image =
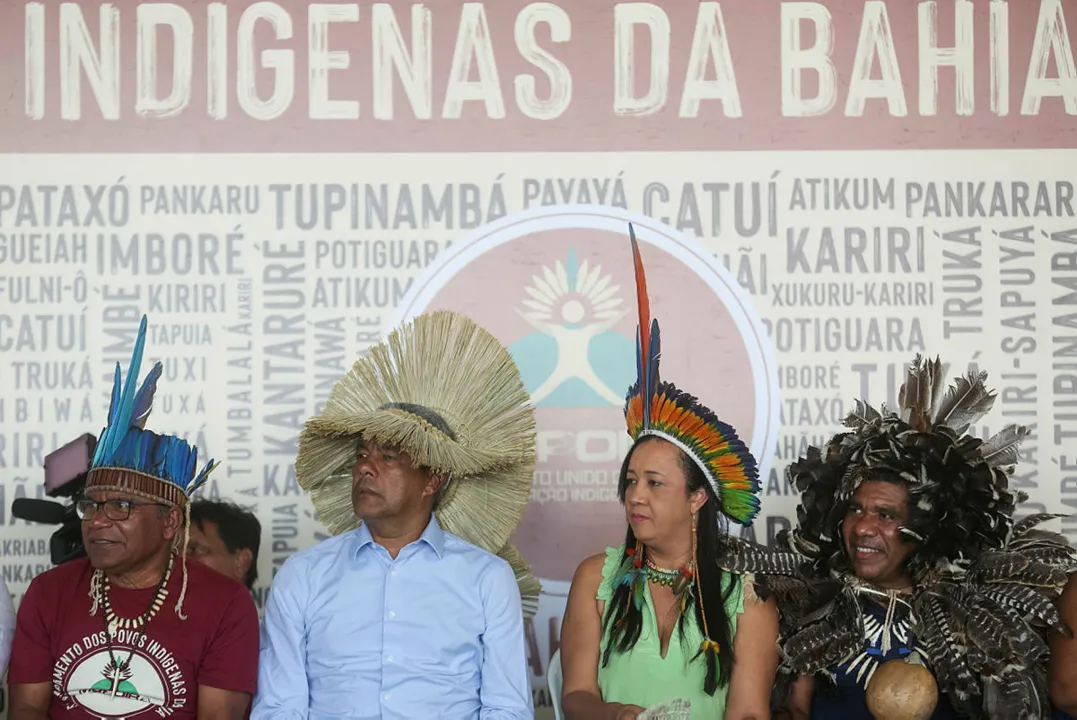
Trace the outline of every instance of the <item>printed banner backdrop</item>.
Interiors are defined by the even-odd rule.
[[[515,539],[546,587],[539,614],[527,629],[537,706],[550,707],[545,677],[574,565],[624,537],[615,476],[628,443],[620,408],[634,372],[635,301],[626,223],[635,222],[647,264],[653,311],[663,325],[663,376],[697,394],[737,428],[761,461],[764,512],[747,533],[764,542],[795,520],[796,497],[782,475],[789,461],[837,430],[853,399],[894,403],[906,364],[918,354],[941,355],[954,376],[974,361],[999,393],[985,434],[1013,421],[1032,427],[1014,483],[1030,495],[1026,509],[1077,510],[1077,460],[1067,447],[1077,435],[1077,225],[1072,168],[1077,157],[1077,71],[1071,43],[1074,1],[828,2],[466,3],[106,3],[96,2],[10,3],[0,8],[0,355],[0,572],[16,600],[49,564],[49,528],[11,517],[13,499],[44,496],[42,458],[78,435],[102,430],[116,361],[126,366],[141,313],[150,317],[147,359],[165,362],[151,426],[185,436],[222,464],[206,492],[256,511],[265,528],[256,601],[263,606],[274,573],[291,554],[326,537],[293,475],[297,435],[356,357],[400,322],[433,307],[468,311],[511,348],[537,407],[539,460],[531,503]],[[1055,524],[1077,539],[1077,518]]]

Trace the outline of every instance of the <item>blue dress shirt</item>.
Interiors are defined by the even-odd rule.
[[[521,599],[514,573],[508,562],[442,530],[433,516],[420,539],[404,547],[394,561],[385,548],[375,543],[366,525],[297,553],[285,562],[273,581],[264,619],[257,693],[252,707],[251,720],[266,718],[351,718],[360,720],[532,720],[533,708],[526,654]]]

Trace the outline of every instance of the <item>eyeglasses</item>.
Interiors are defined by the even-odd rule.
[[[76,502],[75,506],[78,517],[83,521],[90,520],[95,516],[99,508],[103,508],[106,518],[113,521],[120,521],[127,520],[135,508],[143,506],[150,506],[169,507],[163,503],[141,502],[121,498],[99,501],[83,498]]]

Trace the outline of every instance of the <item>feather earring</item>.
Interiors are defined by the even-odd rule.
[[[632,576],[632,592],[630,596],[630,600],[634,605],[637,611],[642,611],[644,604],[644,594],[647,589],[647,577],[643,568],[645,548],[641,542],[637,538],[637,542],[633,557],[633,569],[630,571]]]
[[[644,545],[637,539],[635,547],[625,549],[625,558],[619,570],[619,585],[626,585],[630,587],[630,591],[626,600],[626,612],[619,622],[622,626],[627,623],[628,611],[633,605],[638,610],[642,609],[644,602],[644,593],[646,589],[646,573],[643,568],[644,558]]]
[[[642,568],[644,551],[642,543],[637,539],[635,548],[627,550],[627,555],[632,558],[632,564],[636,570]]]
[[[691,554],[690,561],[680,568],[678,575],[672,586],[673,593],[680,600],[680,613],[683,617],[688,606],[688,602],[691,596],[696,577],[697,563],[697,517],[693,517],[692,529]]]

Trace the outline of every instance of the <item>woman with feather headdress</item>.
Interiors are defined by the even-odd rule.
[[[198,472],[198,451],[181,438],[145,430],[162,364],[156,363],[140,387],[138,382],[148,322],[143,316],[125,381],[117,364],[107,425],[96,443],[83,494],[75,503],[87,557],[68,561],[34,578],[21,602],[9,676],[12,718],[162,717],[183,718],[245,718],[255,689],[259,647],[257,610],[245,586],[187,557],[192,496],[217,465],[211,460]]]
[[[759,509],[756,462],[735,431],[695,398],[658,378],[659,334],[657,321],[651,323],[643,268],[634,233],[630,225],[640,316],[637,355],[638,381],[628,392],[625,414],[633,444],[621,468],[618,490],[628,522],[625,544],[584,560],[573,578],[561,632],[562,702],[566,720],[653,718],[768,718],[768,702],[776,665],[777,612],[772,603],[759,602],[748,583],[717,565],[726,543],[724,520],[749,523]]]
[[[774,701],[800,717],[892,720],[962,717],[1014,720],[1051,717],[1047,688],[1047,631],[1069,632],[1055,605],[1068,574],[1077,568],[1074,551],[1060,535],[1037,527],[1053,515],[1039,514],[1016,521],[1013,513],[1025,494],[1010,490],[1009,481],[1026,428],[1009,425],[984,442],[966,432],[992,409],[995,396],[985,387],[986,373],[970,371],[943,393],[944,369],[940,361],[925,362],[918,355],[899,394],[899,411],[873,409],[860,401],[844,423],[850,429],[833,437],[824,448],[812,448],[787,471],[801,495],[796,529],[780,535],[774,551],[740,542],[726,558],[726,568],[755,574],[763,593],[776,596],[780,611],[782,664]]]

